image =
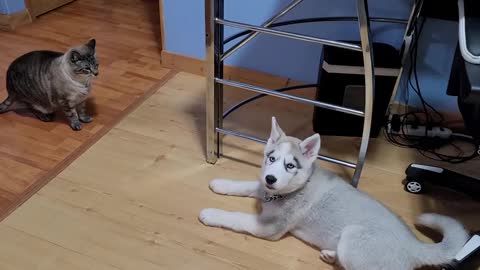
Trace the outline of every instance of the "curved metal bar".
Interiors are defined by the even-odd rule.
[[[223,113],[223,118],[225,118],[230,114],[234,112],[237,109],[248,103],[260,98],[267,96],[269,96],[266,94],[258,94],[243,100],[236,104],[231,107]],[[282,88],[274,90],[272,91],[281,92],[299,89],[315,87],[319,86],[316,84],[306,84],[304,85],[300,85]]]
[[[265,26],[271,28],[289,25],[301,24],[306,23],[322,22],[343,21],[357,21],[358,19],[357,17],[343,16],[336,17],[316,17],[300,19],[290,20],[275,23]],[[377,18],[370,18],[370,21],[383,22],[387,23],[408,24],[408,20],[399,19],[383,18],[379,17]],[[249,30],[245,30],[231,36],[224,40],[224,45],[242,36],[247,35],[253,32]]]
[[[408,20],[403,19],[389,18],[377,17],[376,17],[368,19],[371,21],[377,22],[394,23],[399,24],[403,24],[407,25],[408,24]]]
[[[357,6],[358,20],[360,31],[361,47],[362,47],[364,67],[365,83],[365,98],[364,121],[361,144],[356,168],[353,176],[352,183],[353,187],[357,187],[364,164],[369,141],[370,139],[370,134],[373,110],[373,104],[375,85],[373,51],[370,29],[367,0],[357,0]]]

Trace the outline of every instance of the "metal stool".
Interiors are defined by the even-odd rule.
[[[224,0],[205,0],[206,50],[207,65],[206,69],[207,83],[206,104],[207,162],[214,164],[221,153],[221,143],[220,134],[232,135],[259,142],[265,143],[266,140],[223,128],[222,122],[224,117],[240,106],[248,102],[248,100],[242,102],[223,113],[223,85],[231,86],[259,93],[254,99],[262,96],[269,95],[294,101],[355,115],[364,118],[364,123],[360,149],[357,164],[322,155],[318,155],[319,159],[338,164],[355,169],[352,182],[353,186],[357,187],[365,160],[370,134],[374,92],[374,77],[372,45],[370,30],[370,19],[368,13],[367,0],[356,0],[358,18],[352,17],[314,18],[276,23],[277,20],[304,0],[294,0],[279,12],[269,19],[261,26],[256,26],[224,19]],[[365,83],[365,109],[362,111],[308,99],[287,94],[282,91],[276,91],[226,79],[223,78],[223,70],[224,60],[242,46],[260,33],[274,35],[299,40],[363,52]],[[345,21],[348,20],[358,20],[361,45],[347,43],[272,29],[276,26],[299,23],[325,21]],[[223,29],[225,25],[247,30],[224,40],[224,33]],[[224,44],[242,36],[246,36],[227,51],[224,53]],[[373,20],[387,22],[399,23],[399,20],[382,18],[372,19]],[[295,89],[293,87],[286,90]]]

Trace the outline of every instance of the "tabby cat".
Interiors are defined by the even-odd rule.
[[[92,79],[98,75],[98,66],[95,53],[96,39],[91,39],[87,43],[68,49],[65,53],[50,51],[34,51],[21,56],[12,62],[7,71],[6,82],[8,97],[0,105],[0,113],[17,108],[25,107],[29,109],[42,121],[53,121],[55,111],[63,110],[69,122],[70,127],[74,130],[81,130],[81,122],[88,123],[94,119],[86,112],[85,103],[90,91]]]

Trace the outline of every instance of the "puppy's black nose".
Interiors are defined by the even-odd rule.
[[[271,185],[275,183],[277,180],[275,176],[271,175],[267,175],[265,178],[265,179],[267,183],[267,184]]]

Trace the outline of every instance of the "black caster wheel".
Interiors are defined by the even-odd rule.
[[[425,189],[423,182],[412,179],[407,179],[407,181],[405,184],[405,190],[410,193],[417,194],[423,193]]]

